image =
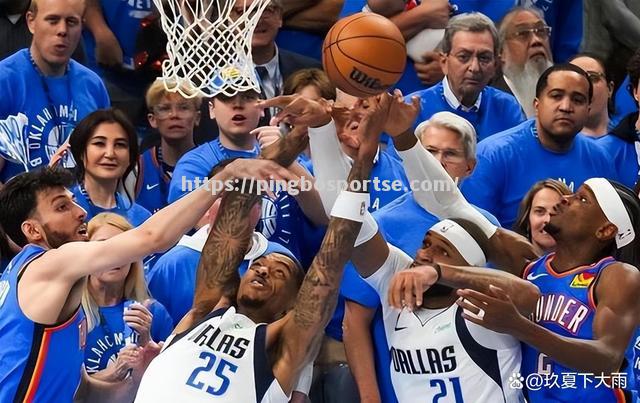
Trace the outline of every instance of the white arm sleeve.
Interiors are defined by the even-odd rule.
[[[351,167],[351,162],[341,149],[335,124],[333,120],[328,124],[317,128],[309,128],[309,141],[317,189],[326,213],[329,217],[336,200],[341,191],[339,184],[345,182],[348,177]],[[370,240],[378,231],[378,225],[369,212],[366,212],[362,226],[355,243],[356,247]]]
[[[424,191],[422,186],[413,186],[413,197],[422,208],[442,219],[447,218],[460,218],[468,220],[479,226],[487,237],[491,237],[498,228],[493,224],[476,209],[468,203],[454,182],[438,160],[425,150],[421,143],[417,142],[411,149],[398,152],[403,161],[406,174],[411,184],[427,181],[431,182],[431,191]]]
[[[308,396],[312,382],[314,365],[312,360],[304,367],[300,374],[297,382],[293,390],[302,393]]]
[[[343,183],[348,177],[351,168],[351,164],[348,158],[343,152],[340,146],[334,121],[332,120],[329,124],[316,128],[309,128],[309,141],[315,178],[318,191],[327,216],[329,216],[332,208],[341,190],[337,183]]]

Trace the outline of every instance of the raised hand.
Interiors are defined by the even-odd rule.
[[[438,277],[437,271],[432,266],[419,266],[401,271],[393,276],[390,282],[388,298],[389,304],[396,309],[408,308],[410,311],[421,306],[423,302],[423,293],[437,281]]]
[[[152,322],[153,316],[148,308],[152,302],[151,300],[147,300],[142,304],[137,302],[130,305],[128,309],[124,311],[123,318],[125,323],[139,334],[139,338],[137,344],[140,346],[145,346],[151,339],[150,330]]]
[[[366,104],[366,108],[360,108],[364,111],[362,119],[357,130],[360,141],[357,158],[363,161],[372,161],[378,150],[380,136],[383,130],[388,117],[391,101],[391,96],[385,92],[377,96],[358,100],[355,108],[359,108],[359,104]]]
[[[250,132],[250,134],[255,135],[259,143],[260,148],[263,149],[277,142],[281,138],[282,134],[278,126],[263,126],[255,129]]]
[[[399,136],[411,128],[415,121],[421,109],[419,97],[413,96],[410,104],[405,103],[401,90],[396,89],[393,94],[393,98],[390,105],[388,117],[384,127],[384,131],[393,137]]]
[[[260,101],[256,104],[260,108],[265,108],[276,107],[282,109],[274,117],[271,122],[272,125],[277,125],[283,122],[295,126],[319,127],[323,126],[331,121],[331,105],[329,101],[322,99],[316,101],[299,95],[286,95]]]
[[[51,157],[48,165],[51,169],[52,168],[56,167],[69,151],[70,149],[70,143],[67,141],[59,147]]]
[[[421,62],[415,62],[414,67],[418,77],[423,84],[429,86],[443,79],[444,75],[440,61],[440,54],[434,51],[430,51],[423,54]]]

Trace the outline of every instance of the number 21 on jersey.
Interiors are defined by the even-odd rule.
[[[235,373],[239,367],[223,359],[215,356],[212,352],[203,351],[198,358],[205,360],[205,365],[195,368],[186,382],[187,385],[200,390],[204,390],[207,393],[216,396],[221,396],[226,392],[230,384],[230,380],[227,375],[230,372]],[[215,374],[215,378],[205,375],[212,372]],[[201,372],[206,373],[199,377]]]
[[[449,378],[445,380],[441,379],[434,379],[430,380],[430,387],[435,388],[438,392],[433,398],[432,403],[440,403],[441,399],[446,397],[448,394],[452,392],[455,398],[455,403],[464,403],[460,382],[458,376],[453,378]]]

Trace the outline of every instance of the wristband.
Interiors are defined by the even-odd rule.
[[[357,247],[367,242],[373,238],[378,232],[378,227],[377,223],[373,217],[369,212],[366,212],[364,218],[363,223],[354,244],[354,247]]]
[[[363,222],[366,213],[370,203],[370,197],[368,193],[357,193],[343,190],[337,198],[331,212],[332,217],[348,219],[349,220],[359,222]]]

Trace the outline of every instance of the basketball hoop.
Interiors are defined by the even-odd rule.
[[[254,30],[263,11],[269,4],[271,0],[255,0],[247,6],[247,0],[243,3],[243,12],[238,16],[234,11],[235,0],[153,0],[161,16],[161,25],[167,36],[167,48],[168,58],[162,63],[162,78],[168,91],[180,93],[185,99],[199,96],[212,97],[220,93],[229,96],[248,90],[260,91],[251,55],[251,40]]]

